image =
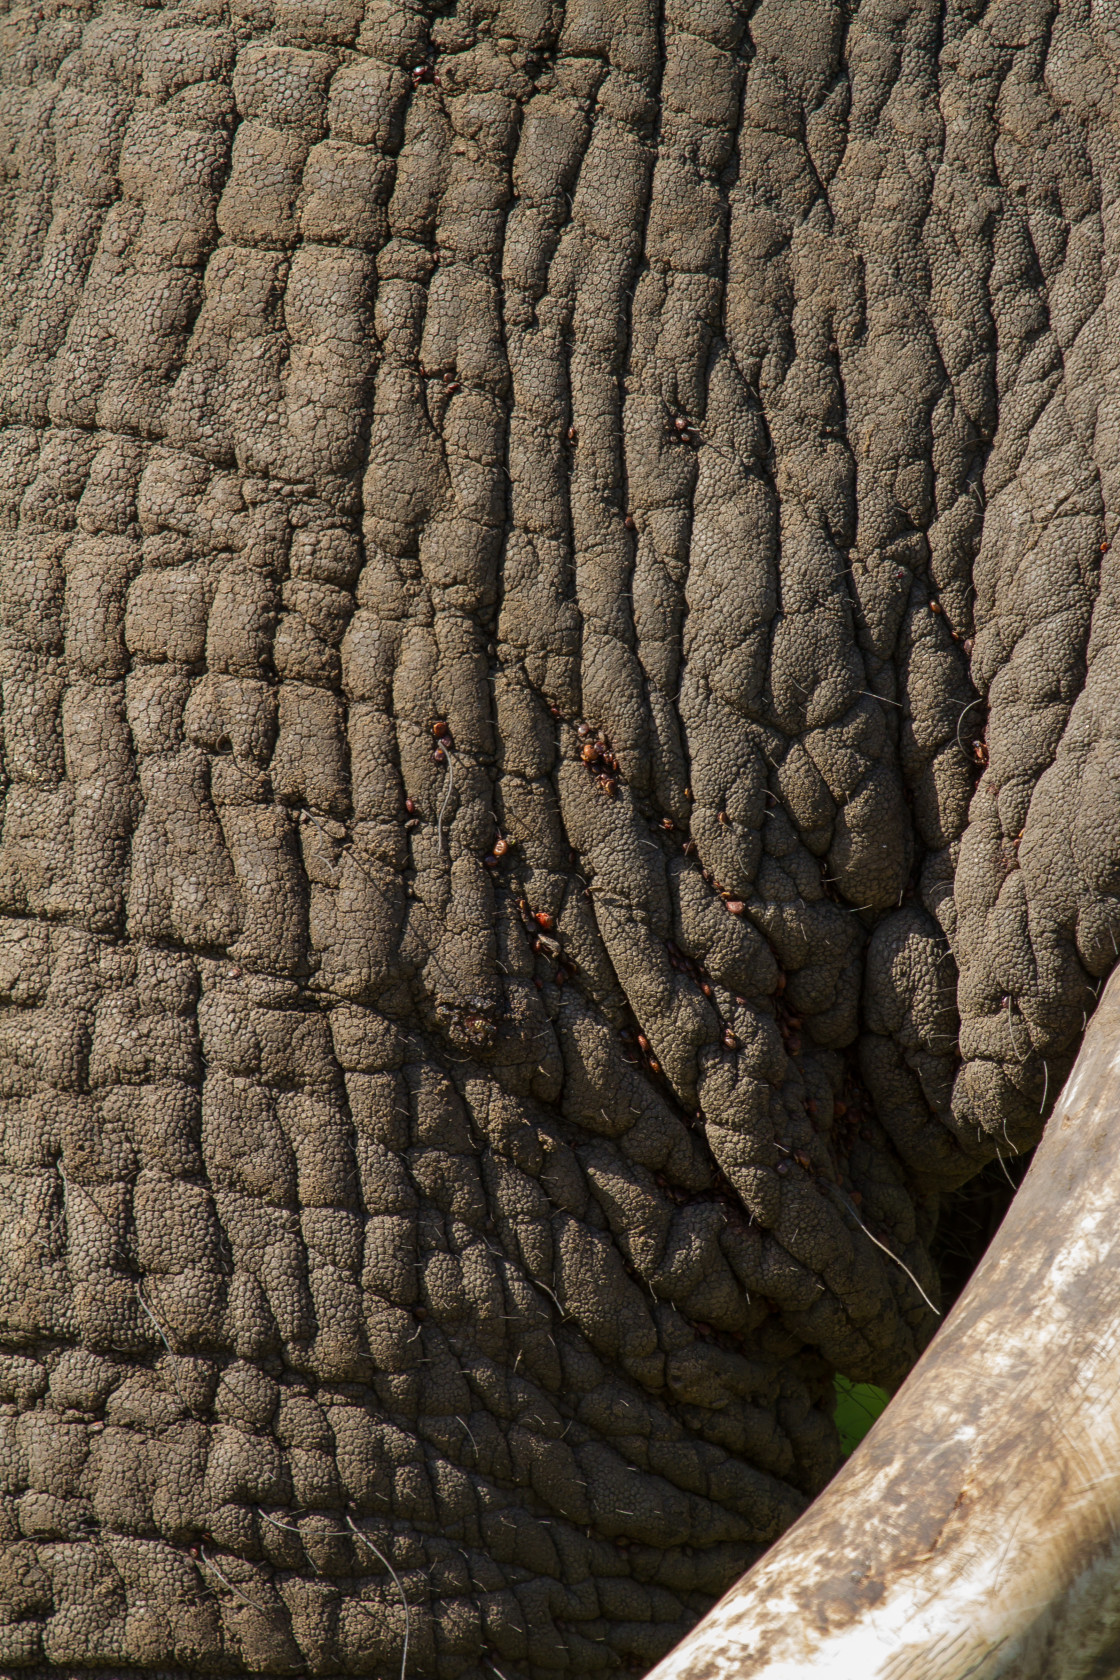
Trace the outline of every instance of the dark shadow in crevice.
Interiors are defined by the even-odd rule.
[[[1029,1167],[1034,1154],[1030,1151],[1016,1157],[990,1162],[973,1178],[956,1190],[942,1195],[937,1230],[930,1249],[942,1286],[942,1313],[946,1316],[960,1296],[995,1235]]]

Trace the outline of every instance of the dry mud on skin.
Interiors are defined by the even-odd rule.
[[[408,1619],[413,1680],[519,1680],[647,1669],[796,1515],[837,1464],[830,1376],[897,1381],[932,1334],[930,1242],[939,1192],[1037,1136],[1116,950],[1120,877],[1120,585],[1112,554],[1118,449],[1116,38],[1082,0],[823,1],[471,0],[201,0],[170,6],[47,2],[0,18],[3,811],[0,916],[0,1666],[22,1674],[397,1673]]]

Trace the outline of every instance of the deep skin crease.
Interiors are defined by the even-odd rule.
[[[1077,1680],[1114,1675],[1120,1655],[1120,1454],[1117,1202],[1120,1198],[1120,970],[1107,985],[1020,1190],[959,1301],[872,1433],[808,1511],[653,1672],[648,1680],[892,1680],[915,1673],[927,1680]]]
[[[838,1466],[832,1375],[896,1386],[934,1333],[938,1200],[990,1161],[1036,1143],[1120,937],[1120,592],[1115,557],[1120,363],[1115,346],[1118,37],[1083,0],[672,0],[43,0],[0,15],[0,723],[0,1668],[27,1676],[378,1675],[427,1680],[520,1680],[646,1671],[801,1512]]]

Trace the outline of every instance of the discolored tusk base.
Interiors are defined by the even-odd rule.
[[[957,1305],[881,1420],[815,1504],[650,1675],[649,1680],[966,1680],[1101,1680],[1120,1673],[1120,976],[1118,970],[1108,985],[1024,1183],[990,1249]]]

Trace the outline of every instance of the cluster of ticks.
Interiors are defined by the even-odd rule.
[[[522,898],[517,901],[521,920],[534,953],[557,964],[553,977],[556,985],[561,986],[574,978],[578,972],[576,965],[564,951],[556,934],[555,917],[548,911],[532,911],[526,899]],[[539,979],[534,982],[538,990],[543,988]]]
[[[446,370],[440,377],[447,394],[452,395],[460,391],[462,387],[461,382],[454,371]],[[426,367],[421,366],[419,370],[420,376],[425,379],[432,379],[437,376]]]
[[[703,442],[703,436],[697,426],[685,416],[677,414],[667,416],[666,427],[667,436],[673,441],[695,447]],[[579,434],[576,424],[572,423],[567,426],[565,433],[566,441],[574,447],[579,441]],[[635,529],[635,523],[632,516],[627,515],[624,522],[627,529]]]
[[[534,954],[555,965],[553,980],[558,987],[575,980],[579,968],[563,950],[552,912],[533,909],[523,896],[516,901],[520,919]],[[609,797],[616,798],[621,768],[606,733],[581,720],[575,724],[580,760]],[[668,1082],[647,1035],[637,1025],[626,1025],[619,1032],[625,1061],[641,1067],[661,1085]],[[802,1018],[785,997],[786,976],[779,967],[773,999],[777,1024],[787,1053],[795,1057],[801,1049]],[[837,1134],[833,1140],[843,1153],[850,1152],[864,1115],[858,1091],[850,1102],[838,1098],[832,1106]],[[712,979],[700,963],[668,939],[666,949],[671,968],[688,976],[718,1012]],[[449,765],[454,757],[450,726],[439,719],[432,725],[434,762]],[[493,878],[512,850],[515,842],[498,832],[481,861]],[[815,1172],[813,1160],[803,1150],[785,1150],[775,1169],[780,1176],[788,1175],[794,1161],[807,1173]],[[706,868],[702,878],[720,895],[730,915],[743,916],[747,904],[729,895]],[[714,1195],[734,1208],[740,1205],[732,1187],[721,1172]],[[741,1042],[731,1025],[720,1017],[722,1046],[731,1051],[739,1050]],[[677,1201],[692,1200],[693,1196],[658,1173],[658,1185]],[[418,826],[414,802],[406,798],[407,830]],[[696,841],[686,836],[681,847],[685,855],[697,855]],[[677,833],[677,824],[667,815],[658,824],[667,833]],[[687,1119],[692,1126],[704,1126],[704,1112],[698,1111]],[[807,1097],[805,1105],[809,1118],[816,1117],[816,1100]],[[558,706],[549,707],[556,720],[567,722]],[[735,994],[736,1006],[749,1007],[749,999]],[[849,1196],[857,1206],[863,1199],[854,1189]],[[721,810],[718,820],[728,825],[730,816]],[[544,982],[535,977],[534,985],[541,990]],[[579,856],[573,852],[570,860],[576,865]],[[767,795],[768,803],[776,802],[772,794]],[[691,788],[684,790],[691,803]]]
[[[683,415],[671,416],[667,429],[670,438],[677,442],[695,447],[703,441],[702,435],[696,426]]]
[[[564,952],[556,933],[555,917],[548,911],[532,909],[525,898],[518,899],[519,915],[534,953],[556,963],[554,981],[559,987],[575,978],[579,969]],[[621,767],[605,732],[580,719],[575,725],[581,761],[610,798],[616,798]],[[774,998],[776,1017],[785,1049],[793,1057],[801,1050],[802,1019],[783,997],[786,975],[779,969]],[[647,1037],[638,1027],[621,1028],[620,1036],[630,1065],[640,1065],[656,1079],[665,1077]],[[708,1001],[716,1008],[714,985],[702,965],[669,940],[665,944],[671,968],[690,977]],[[493,878],[515,843],[499,831],[481,861]],[[435,744],[432,758],[439,765],[447,763],[453,751],[449,724],[439,719],[431,726]],[[747,904],[729,895],[706,868],[702,873],[706,883],[719,893],[729,914],[743,916]],[[740,1048],[740,1040],[731,1025],[720,1018],[723,1047],[733,1051]],[[406,798],[407,830],[419,825],[413,800]],[[667,815],[658,824],[666,833],[677,833],[677,824]],[[686,837],[681,846],[686,856],[697,854],[696,841]],[[567,721],[555,704],[549,710],[559,721]],[[747,1008],[749,999],[735,994],[735,1004]],[[723,810],[718,819],[725,824],[731,820]],[[691,802],[692,789],[685,792]],[[816,1104],[808,1103],[811,1114]]]
[[[714,990],[709,977],[700,963],[680,950],[673,941],[666,941],[666,950],[673,970],[687,974],[699,988],[707,1000],[716,1008]],[[721,1021],[722,1031],[722,1041],[727,1050],[739,1049],[740,1041],[730,1025]],[[736,994],[735,1003],[740,1006],[747,1006],[749,1000]]]
[[[576,725],[576,733],[580,740],[580,758],[607,796],[613,799],[617,796],[620,766],[607,737],[602,730],[594,731],[588,723],[581,721]]]

